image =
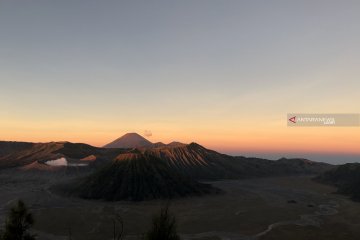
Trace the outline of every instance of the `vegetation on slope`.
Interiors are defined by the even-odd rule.
[[[207,184],[200,183],[179,172],[170,167],[162,160],[152,155],[137,153],[128,153],[122,154],[113,162],[105,166],[73,186],[68,192],[73,195],[77,195],[84,198],[95,199],[103,199],[111,201],[124,200],[138,201],[152,199],[169,199],[173,198],[207,194],[220,192]]]
[[[34,218],[23,201],[19,200],[16,205],[11,208],[7,216],[5,221],[5,225],[4,230],[0,229],[0,240],[33,240],[37,239],[35,235],[31,233],[31,229],[35,223]],[[181,240],[177,232],[175,216],[170,213],[168,203],[166,206],[160,209],[159,213],[154,216],[152,222],[151,227],[145,235],[144,233],[142,240]],[[121,240],[125,239],[124,228],[125,223],[123,221],[120,215],[116,215],[113,221],[113,240]],[[71,228],[69,231],[68,239],[72,239],[71,236]]]
[[[338,189],[338,193],[349,195],[353,200],[360,201],[360,163],[349,163],[340,166],[324,173],[316,178],[315,180],[336,186]]]

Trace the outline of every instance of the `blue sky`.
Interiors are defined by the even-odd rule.
[[[338,152],[344,152],[348,150],[339,139],[349,141],[353,147],[360,142],[359,128],[327,131],[307,130],[305,134],[285,128],[284,117],[289,112],[359,112],[360,102],[359,88],[360,67],[360,1],[200,1],[15,1],[0,1],[0,109],[0,138],[7,140],[41,141],[60,140],[82,141],[97,145],[101,145],[128,131],[143,132],[145,128],[152,131],[156,140],[167,141],[174,139],[190,142],[195,141],[226,152],[251,152],[258,154],[259,149],[252,146],[259,142],[259,147],[275,144],[273,151],[278,151],[282,154],[315,151],[304,142],[297,142],[299,148],[291,147],[287,139],[313,137],[321,152],[324,141],[331,146],[338,146]],[[281,132],[277,141],[269,140],[275,132]],[[349,148],[354,153],[359,154],[359,150]]]

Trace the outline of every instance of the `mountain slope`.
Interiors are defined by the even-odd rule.
[[[63,172],[69,173],[76,172],[87,173],[94,170],[96,171],[84,179],[79,179],[72,183],[61,187],[68,194],[94,199],[119,200],[130,200],[137,201],[150,199],[183,197],[219,192],[209,185],[197,182],[197,180],[209,180],[232,179],[301,174],[309,174],[320,173],[332,167],[328,164],[314,162],[304,159],[281,159],[277,161],[256,158],[236,157],[226,155],[207,149],[196,143],[187,144],[175,143],[166,145],[159,143],[154,146],[128,149],[120,148],[99,148],[84,144],[64,142],[52,142],[50,143],[42,143],[19,145],[8,147],[4,152],[5,156],[0,157],[0,168],[11,167],[18,167],[25,171],[48,172],[61,174]],[[60,167],[47,165],[49,160],[59,160],[60,158],[70,164]],[[142,138],[136,137],[136,141],[131,143],[139,143]],[[91,168],[82,168],[81,164],[92,166]]]
[[[341,165],[318,176],[315,180],[324,183],[333,185],[338,188],[338,193],[349,195],[353,200],[360,201],[360,163],[350,163]]]
[[[20,151],[31,148],[35,143],[21,142],[14,142],[4,141],[0,141],[0,158],[17,151]]]
[[[146,147],[153,147],[153,143],[152,143],[138,134],[136,133],[128,133],[123,136],[117,139],[110,143],[105,145],[104,148],[127,148]]]
[[[314,162],[304,159],[281,159],[277,161],[256,158],[234,157],[219,153],[205,148],[195,143],[189,144],[174,143],[169,145],[161,144],[153,145],[147,148],[141,147],[139,151],[163,160],[168,167],[192,178],[200,179],[213,180],[231,178],[241,178],[271,176],[277,175],[308,174],[320,173],[331,168],[331,165],[327,164]],[[37,161],[43,163],[47,161],[61,158],[65,158],[74,163],[84,162],[84,159],[93,159],[92,165],[116,159],[119,154],[132,151],[128,149],[114,148],[98,148],[85,144],[62,142],[40,143],[3,143],[1,144],[6,147],[2,151],[5,156],[0,156],[0,168],[13,167],[21,167],[33,163]],[[141,137],[136,139],[142,139]]]
[[[257,158],[234,157],[219,153],[215,151],[207,149],[196,143],[192,143],[188,145],[177,145],[174,147],[168,147],[170,146],[141,150],[149,155],[153,155],[159,158],[164,159],[169,166],[191,177],[199,179],[209,179],[214,180],[219,179],[236,178],[261,177],[279,175],[304,174],[310,174],[319,173],[329,169],[332,165],[314,162],[304,159],[282,159],[275,161]]]
[[[14,146],[12,151],[8,151],[8,155],[0,156],[0,168],[21,167],[35,162],[39,162],[43,163],[47,161],[62,158],[70,159],[75,162],[88,157],[92,155],[99,161],[112,159],[124,151],[120,149],[106,149],[98,148],[85,144],[78,143],[60,142],[52,142],[48,143],[27,143],[19,150],[14,150]]]
[[[64,146],[62,143],[37,143],[28,148],[20,151],[16,151],[9,154],[0,158],[0,168],[11,167],[17,167],[26,165],[32,163],[36,161],[43,161],[52,159],[56,159],[59,155],[55,153]]]
[[[210,193],[216,193],[217,190],[208,185],[197,182],[196,180],[214,180],[234,178],[262,177],[267,176],[312,173],[324,170],[330,165],[320,163],[316,163],[305,159],[283,159],[276,161],[255,158],[233,157],[215,152],[205,148],[195,143],[187,145],[177,145],[173,147],[165,146],[154,148],[144,148],[134,149],[120,154],[112,160],[109,164],[82,180],[70,184],[62,189],[69,194],[91,199],[104,199],[112,201],[123,200],[128,200],[137,201],[162,198],[173,198],[205,194]]]
[[[121,200],[128,200],[137,201],[153,199],[166,199],[180,197],[193,196],[220,192],[209,185],[197,182],[196,181],[168,166],[164,160],[158,158],[153,155],[145,154],[138,152],[133,152],[129,153],[121,154],[114,161],[83,180],[67,192],[73,195],[77,195],[84,198],[97,199],[103,199],[112,201]]]

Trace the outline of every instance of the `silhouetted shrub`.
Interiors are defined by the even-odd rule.
[[[1,240],[32,240],[36,239],[34,235],[32,235],[29,231],[31,227],[32,227],[34,223],[34,219],[32,215],[28,210],[26,206],[23,201],[19,200],[15,206],[11,208],[6,220],[5,224],[5,228],[1,238],[3,239]]]
[[[145,240],[180,240],[180,238],[178,234],[177,233],[175,216],[174,216],[169,212],[169,208],[168,205],[165,207],[163,207],[158,215],[154,216],[152,223],[151,229],[149,230],[145,236]]]

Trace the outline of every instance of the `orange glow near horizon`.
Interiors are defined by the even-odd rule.
[[[59,141],[80,142],[100,147],[129,132],[136,132],[143,136],[145,130],[152,131],[151,141],[168,143],[174,141],[187,143],[196,142],[210,149],[225,153],[259,153],[265,156],[275,153],[336,154],[357,154],[353,159],[360,162],[360,127],[286,127],[287,113],[360,113],[360,60],[358,23],[360,22],[359,1],[343,4],[340,0],[325,5],[319,1],[265,1],[261,4],[257,1],[226,1],[219,10],[219,1],[208,1],[204,4],[195,4],[191,1],[176,1],[176,5],[146,1],[140,5],[133,1],[114,1],[104,4],[98,0],[85,9],[83,4],[64,1],[54,4],[50,1],[10,1],[0,6],[1,15],[0,74],[0,140],[39,142]]]
[[[190,126],[181,128],[170,124],[164,124],[161,126],[152,125],[147,127],[152,130],[154,136],[144,137],[153,142],[161,142],[168,143],[174,141],[178,141],[186,143],[196,142],[208,148],[216,150],[224,153],[235,152],[241,154],[241,152],[268,153],[292,152],[315,153],[331,153],[360,154],[360,127],[316,127],[302,127],[292,128],[286,127],[284,122],[277,122],[264,125],[259,127],[255,124],[244,127],[229,127],[233,125],[222,124],[223,128],[211,128],[211,125],[199,124],[200,127],[194,127]],[[100,147],[110,142],[128,132],[136,132],[143,136],[144,129],[139,127],[123,129],[117,128],[112,129],[110,125],[104,125],[108,127],[97,127],[90,122],[66,125],[57,123],[49,124],[44,127],[44,123],[39,123],[32,126],[34,127],[18,127],[19,122],[8,123],[7,129],[1,129],[1,140],[12,141],[44,142],[57,141],[65,141],[86,143],[91,145]]]

